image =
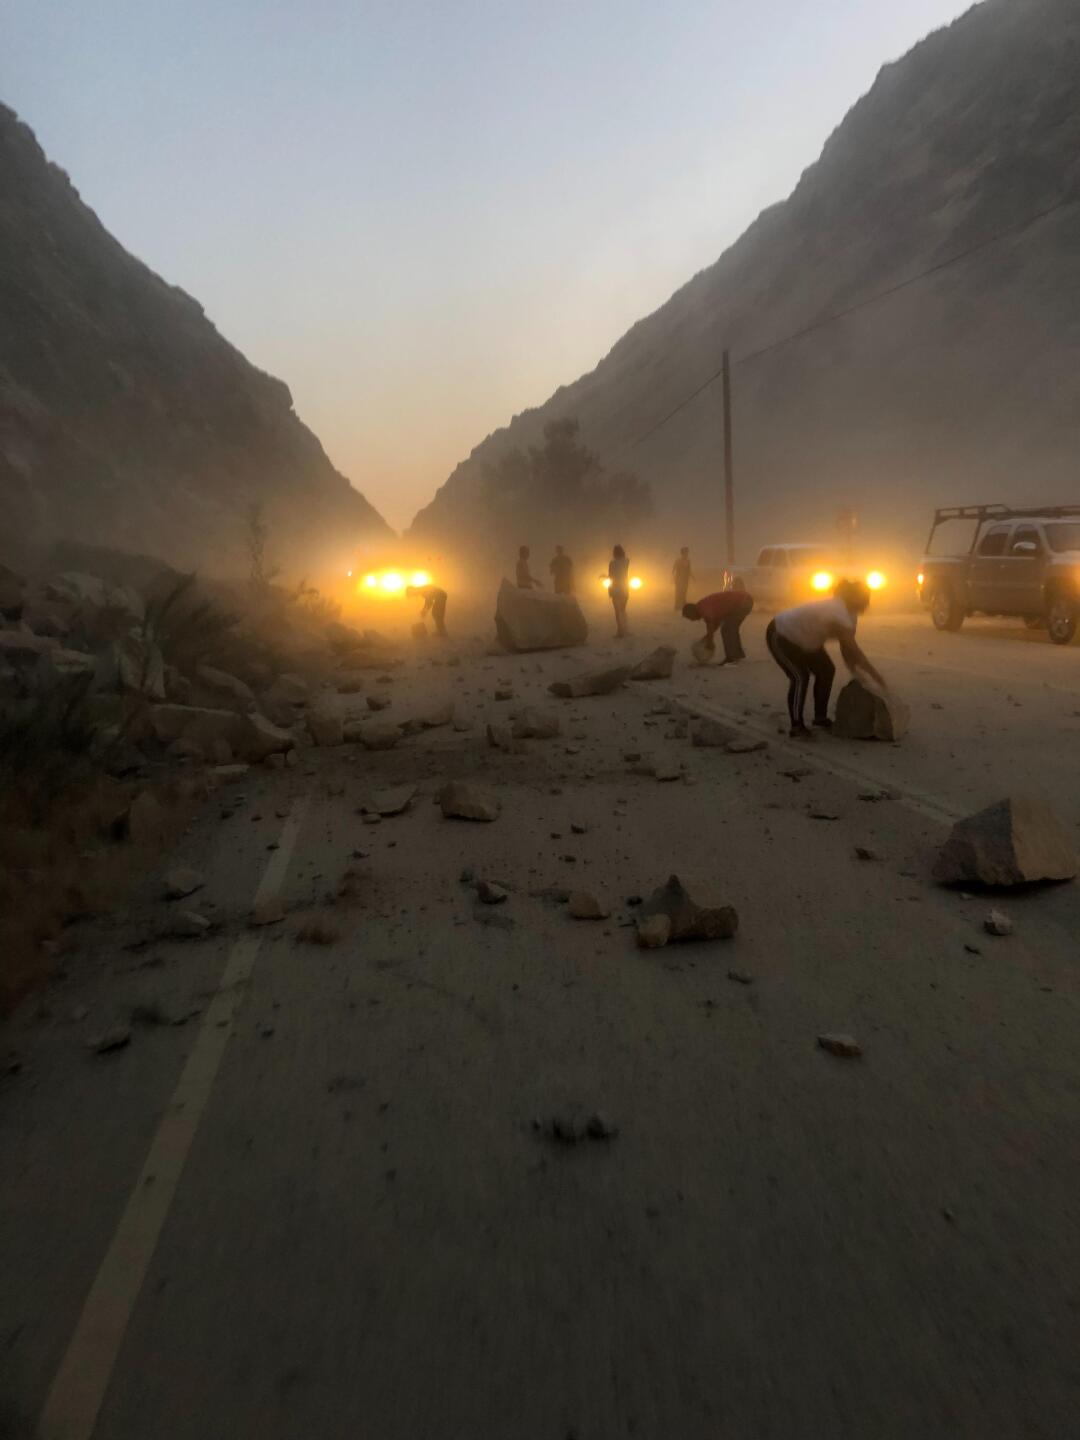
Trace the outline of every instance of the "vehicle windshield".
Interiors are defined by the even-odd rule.
[[[1046,525],[1046,537],[1051,550],[1058,554],[1070,551],[1080,551],[1080,522],[1055,523]]]

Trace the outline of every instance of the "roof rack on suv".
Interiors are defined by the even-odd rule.
[[[982,526],[987,521],[1005,521],[1015,519],[1080,517],[1080,505],[1027,506],[1022,508],[1011,507],[1001,504],[988,504],[937,508],[934,513],[934,519],[926,546],[926,553],[929,553],[936,529],[943,523],[952,520],[972,520],[977,522],[971,546],[973,551]]]

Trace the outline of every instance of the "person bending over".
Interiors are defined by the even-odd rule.
[[[688,620],[705,622],[704,646],[711,652],[715,650],[715,633],[719,629],[724,649],[724,664],[735,663],[746,658],[741,641],[740,629],[743,622],[752,611],[754,602],[752,596],[745,589],[717,592],[683,605],[681,613]]]
[[[444,637],[448,634],[445,627],[445,617],[447,602],[447,592],[432,584],[420,586],[406,586],[406,597],[423,597],[424,603],[421,613],[421,619],[425,619],[430,612],[437,636]]]
[[[828,641],[837,640],[844,662],[852,672],[862,671],[880,686],[886,688],[884,679],[863,653],[855,638],[858,617],[866,611],[870,602],[870,592],[862,582],[843,580],[836,584],[832,598],[802,604],[778,613],[766,629],[766,644],[774,659],[788,678],[787,704],[793,738],[809,738],[811,734],[804,721],[804,711],[811,675],[814,682],[814,725],[829,729],[828,706],[835,674],[835,666],[825,648]]]

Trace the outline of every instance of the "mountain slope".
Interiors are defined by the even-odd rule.
[[[148,552],[182,565],[229,571],[244,565],[245,517],[253,503],[261,505],[269,531],[268,550],[275,561],[313,570],[331,542],[389,535],[385,522],[331,465],[315,436],[296,418],[287,386],[257,370],[214,329],[195,300],[163,281],[113,239],[12,111],[0,105],[0,528],[5,549],[21,550],[62,537]]]
[[[722,552],[720,387],[712,385],[648,441],[625,448],[718,368],[725,345],[733,352],[739,558],[769,539],[829,538],[839,505],[857,505],[866,539],[920,545],[932,505],[977,500],[1051,501],[1080,498],[1080,205],[1067,208],[887,299],[740,366],[741,357],[948,259],[1080,190],[1080,6],[1073,0],[987,0],[882,70],[870,92],[854,106],[788,200],[766,211],[727,252],[621,338],[597,368],[482,442],[413,521],[416,534],[465,538],[484,531],[483,469],[511,446],[533,444],[546,420],[576,415],[586,443],[651,481],[657,514],[651,533],[664,545],[692,538],[700,551]]]

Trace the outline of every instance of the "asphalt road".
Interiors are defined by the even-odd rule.
[[[683,668],[691,627],[667,615],[637,615],[631,655],[668,636],[683,646],[674,680],[575,703],[548,700],[549,679],[623,650],[599,635],[586,655],[491,659],[464,648],[461,668],[412,663],[388,687],[396,716],[450,697],[471,728],[430,730],[389,752],[307,751],[295,771],[256,771],[210,803],[173,858],[203,868],[222,925],[204,942],[158,939],[166,908],[150,875],[127,913],[86,927],[61,983],[25,1004],[2,1039],[24,1062],[0,1087],[0,1367],[12,1433],[101,1440],[449,1440],[454,1437],[800,1440],[823,1436],[1056,1440],[1075,1432],[1080,1386],[1078,888],[1072,885],[993,900],[1016,920],[1011,938],[983,934],[988,898],[940,890],[928,875],[948,818],[1032,786],[1047,793],[1072,828],[1080,824],[1080,646],[1061,650],[1016,628],[976,623],[949,637],[912,618],[867,620],[862,643],[913,708],[912,734],[898,747],[820,739],[800,749],[778,734],[784,681],[761,647],[762,619],[747,625],[748,662],[736,668]],[[733,942],[642,952],[634,946],[627,897],[645,894],[676,871],[696,896],[737,905],[741,932]],[[482,721],[513,708],[492,698],[504,678],[518,698],[560,707],[564,734],[509,756],[485,746]],[[735,719],[770,747],[744,756],[691,748],[655,710],[661,695]],[[431,798],[446,777],[490,785],[504,806],[492,825],[444,820]],[[532,892],[551,886],[585,886],[612,905],[610,921],[580,922]],[[567,1146],[544,1133],[548,1120],[566,1112],[602,1112],[619,1134]],[[377,787],[401,780],[420,786],[408,812],[370,826],[356,811]],[[83,1042],[137,1006],[171,1023],[135,1023],[128,1048],[98,1057]],[[627,766],[626,753],[676,755],[686,779],[664,784]],[[252,931],[246,921],[257,890],[285,899],[284,922]],[[503,906],[477,908],[463,866],[511,890]],[[863,1058],[837,1060],[815,1044],[826,1030],[854,1034]],[[327,915],[338,939],[305,944],[296,932],[311,914]],[[352,864],[354,897],[326,904]]]

